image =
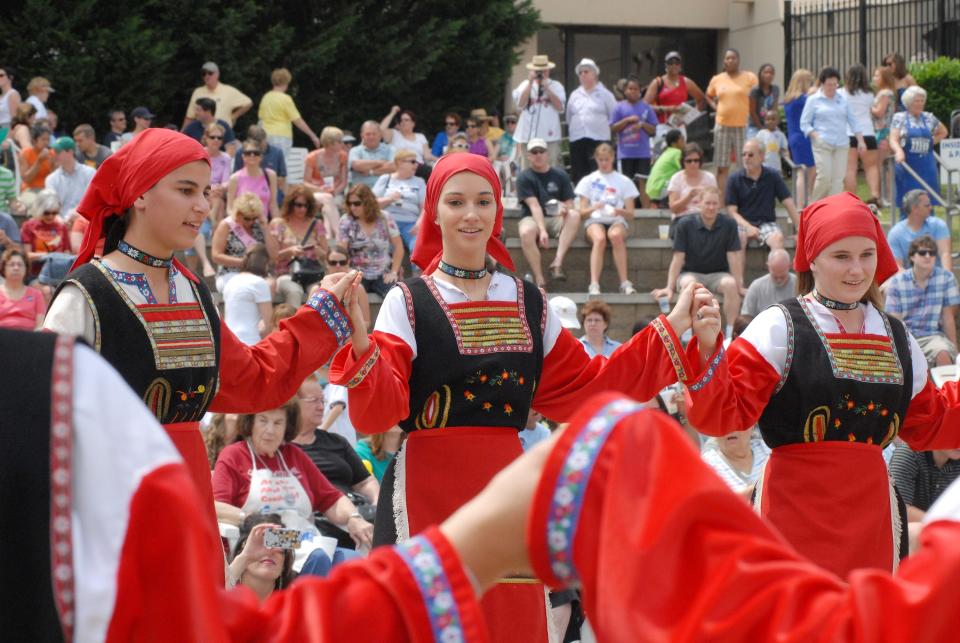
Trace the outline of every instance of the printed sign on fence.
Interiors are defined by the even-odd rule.
[[[960,170],[960,138],[945,139],[940,142],[940,155],[943,166],[949,170]]]

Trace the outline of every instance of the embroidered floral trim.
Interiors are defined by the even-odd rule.
[[[784,386],[788,378],[794,354],[795,344],[795,330],[792,316],[788,309],[782,304],[775,304],[780,308],[784,315],[787,327],[787,352],[784,367],[779,381],[774,391],[774,394],[778,393]]]
[[[363,364],[353,377],[346,383],[346,388],[353,388],[359,385],[369,373],[380,356],[380,350],[379,345],[375,345],[374,350],[368,359]]]
[[[160,268],[169,268],[172,266],[173,258],[172,254],[169,258],[164,259],[149,254],[129,244],[125,241],[121,239],[118,243],[117,250],[122,253],[132,258],[140,263],[150,266]]]
[[[306,304],[318,312],[335,336],[337,340],[338,346],[343,346],[350,338],[352,334],[352,323],[344,316],[338,303],[332,294],[324,290],[318,290]]]
[[[716,370],[724,355],[725,351],[721,346],[715,357],[711,360],[706,369],[694,383],[689,385],[689,389],[695,392],[700,390],[710,382],[715,374]]]
[[[458,607],[449,581],[437,551],[429,540],[422,536],[418,536],[397,546],[395,550],[408,567],[418,586],[423,598],[435,641],[446,643],[463,642],[465,638]]]
[[[147,304],[158,304],[157,300],[146,278],[145,274],[141,273],[132,273],[116,270],[104,265],[105,268],[117,282],[135,286],[145,299]],[[169,303],[174,304],[178,302],[176,284],[175,280],[178,272],[173,264],[171,264],[168,271],[168,283]]]
[[[558,477],[547,515],[546,529],[547,551],[551,569],[555,577],[569,587],[579,582],[579,576],[574,566],[573,549],[580,513],[586,490],[595,462],[611,431],[621,419],[642,409],[642,405],[622,399],[609,404],[599,411],[580,431],[570,448]]]
[[[885,383],[901,385],[904,381],[903,372],[888,317],[882,311],[878,311],[884,323],[887,336],[884,343],[889,347],[892,354],[892,359],[884,360],[885,364],[856,364],[851,362],[851,354],[848,349],[835,350],[828,338],[817,322],[806,298],[798,297],[801,307],[820,339],[828,356],[834,376],[839,379],[846,379],[870,383]],[[861,337],[855,335],[844,337],[843,343],[857,342]]]
[[[75,603],[72,528],[72,481],[73,339],[60,336],[56,341],[51,379],[50,496],[50,533],[51,567],[54,598],[65,640],[71,642],[75,620]]]
[[[686,383],[687,377],[678,349],[660,316],[653,320],[652,324],[658,333],[670,360],[673,365],[678,377],[678,381],[682,383]]]
[[[412,331],[416,332],[416,321],[412,295],[407,284],[401,281],[397,284],[403,292],[407,317]]]

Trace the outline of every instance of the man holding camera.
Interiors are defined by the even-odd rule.
[[[541,139],[547,142],[549,153],[549,163],[555,167],[560,165],[561,146],[560,148],[561,131],[560,114],[566,101],[565,89],[560,82],[550,79],[550,71],[556,65],[545,55],[536,55],[526,66],[530,73],[528,79],[523,81],[513,90],[513,99],[520,113],[514,140],[521,145],[520,155],[521,165],[524,169],[528,167],[526,154],[527,142],[533,139]]]
[[[579,214],[573,207],[574,189],[567,172],[552,166],[548,154],[548,143],[542,139],[534,138],[527,143],[526,157],[529,167],[521,172],[517,180],[517,194],[523,216],[519,223],[519,234],[523,253],[530,267],[535,283],[542,287],[546,285],[542,270],[540,249],[546,249],[551,236],[559,239],[556,254],[550,266],[551,277],[555,280],[566,280],[562,268],[563,259],[578,231],[580,220]]]

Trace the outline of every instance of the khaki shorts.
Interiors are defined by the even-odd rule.
[[[952,361],[956,359],[957,355],[957,347],[947,338],[939,333],[922,337],[915,337],[924,354],[925,357],[931,367],[936,365],[936,357],[941,352],[947,352],[950,356]]]
[[[719,285],[721,280],[727,277],[732,277],[731,273],[725,272],[706,273],[688,272],[684,272],[680,274],[677,283],[677,291],[681,290],[679,284],[684,282],[687,277],[691,278],[695,281],[703,285],[715,295],[720,293]]]
[[[545,223],[548,233],[551,238],[558,238],[565,221],[565,216],[555,215],[550,216],[546,215],[544,217]],[[530,225],[537,228],[536,220],[531,216],[526,216],[521,219],[518,225],[518,231]]]

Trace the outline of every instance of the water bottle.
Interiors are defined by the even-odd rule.
[[[660,309],[662,313],[667,314],[671,311],[671,307],[669,297],[663,296],[658,298],[658,302]]]

